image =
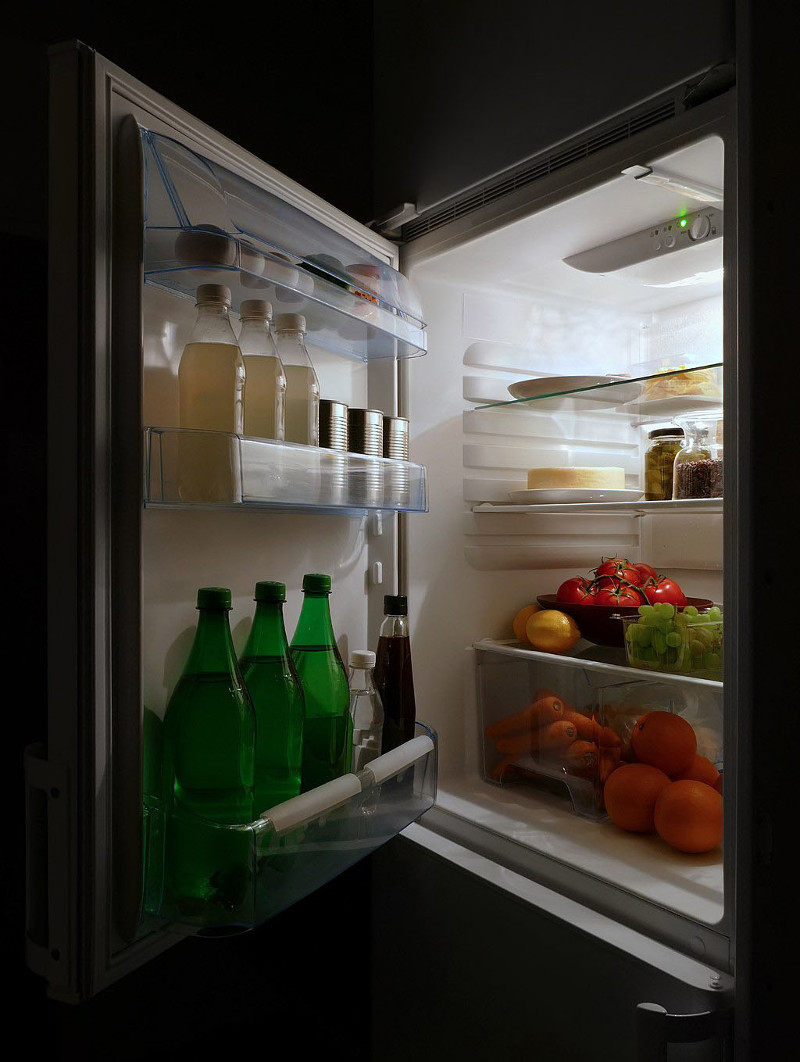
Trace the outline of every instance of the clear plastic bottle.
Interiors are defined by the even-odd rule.
[[[382,734],[384,714],[381,699],[374,682],[375,653],[369,650],[354,650],[350,655],[349,681],[350,695],[350,711],[353,727],[353,735],[352,772],[356,773],[382,753]]]
[[[284,430],[284,441],[319,446],[319,411],[320,389],[318,379],[305,343],[306,325],[305,317],[300,314],[278,314],[275,321],[276,345],[286,379]]]
[[[375,669],[375,684],[382,701],[384,712],[382,751],[386,752],[415,737],[416,710],[407,609],[407,597],[400,595],[386,595],[384,599],[385,616],[380,627]]]
[[[303,602],[291,645],[291,655],[303,688],[305,700],[305,714],[301,779],[301,792],[305,792],[350,771],[352,752],[352,730],[348,676],[336,643],[330,612],[331,577],[325,574],[311,573],[303,577]]]
[[[279,441],[284,441],[284,409],[286,386],[286,376],[270,328],[272,313],[271,304],[263,299],[244,300],[240,305],[241,327],[239,335],[239,343],[245,367],[244,414],[244,435]]]
[[[241,480],[238,436],[243,430],[243,402],[245,382],[245,368],[240,349],[229,318],[231,295],[227,286],[205,283],[197,288],[197,320],[180,359],[178,374],[179,392],[179,425],[181,429],[193,429],[179,437],[178,460],[178,489],[181,500],[192,502],[228,502],[241,500]]]

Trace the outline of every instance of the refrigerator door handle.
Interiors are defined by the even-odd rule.
[[[659,1004],[644,1002],[637,1005],[636,1014],[637,1036],[637,1057],[640,1062],[668,1062],[668,1045],[718,1040],[720,1048],[719,1059],[723,1059],[723,1048],[732,1027],[733,1007],[690,1014],[672,1014]]]

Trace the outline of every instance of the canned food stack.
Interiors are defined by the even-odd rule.
[[[348,411],[348,446],[351,453],[378,459],[383,457],[384,449],[384,439],[383,435],[384,413],[380,410],[351,407]],[[367,461],[357,458],[351,462],[351,488],[353,499],[359,504],[374,506],[379,505],[383,498],[383,466],[379,460]]]
[[[409,422],[407,418],[394,416],[383,416],[383,457],[397,461],[408,462]],[[388,503],[400,506],[406,503],[409,497],[410,489],[409,471],[407,465],[387,465],[385,469],[385,493]]]
[[[335,505],[341,504],[346,500],[348,471],[347,459],[344,455],[348,449],[348,407],[344,402],[328,399],[321,399],[319,410],[319,442],[321,448],[338,452],[327,454],[321,452],[321,502]]]

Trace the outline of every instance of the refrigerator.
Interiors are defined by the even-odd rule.
[[[742,167],[741,120],[735,87],[687,107],[668,94],[419,218],[396,218],[380,233],[347,217],[85,47],[68,45],[52,54],[48,406],[48,611],[63,618],[48,640],[49,709],[46,742],[26,749],[28,861],[27,960],[53,1000],[84,1006],[191,938],[258,929],[368,859],[372,900],[370,970],[374,1058],[445,1057],[449,1045],[471,1042],[476,1059],[498,1044],[519,1046],[528,991],[536,986],[532,1033],[546,1057],[745,1058],[753,946],[748,930],[753,852],[750,727],[752,622],[751,351],[741,343],[748,321],[749,176]],[[269,813],[251,831],[253,891],[229,923],[162,911],[157,896],[164,813],[149,788],[159,724],[189,649],[199,585],[231,587],[233,642],[245,644],[259,578],[287,583],[286,630],[297,622],[302,576],[312,570],[332,574],[331,610],[340,651],[375,647],[385,594],[408,595],[418,719],[417,736],[369,778],[349,776],[301,804]],[[304,312],[322,396],[410,420],[409,460],[372,459],[308,448],[231,437],[234,496],[223,505],[193,504],[178,496],[177,364],[193,322],[196,287],[208,281],[231,286],[235,322],[240,301],[261,292],[280,311]],[[713,851],[693,856],[619,829],[564,776],[495,777],[486,726],[521,708],[544,686],[584,705],[660,708],[690,717],[723,778],[724,839]],[[613,555],[647,563],[724,612],[724,673],[711,678],[632,668],[623,646],[583,638],[562,653],[532,649],[511,628],[518,611]],[[644,455],[650,432],[689,412],[712,410],[725,426],[724,490],[704,499],[644,501]],[[622,489],[540,497],[527,473],[549,467],[622,468]],[[648,400],[649,388],[685,376],[708,381],[708,393]],[[372,266],[379,286],[358,288],[349,269],[361,262]],[[264,856],[287,859],[277,881],[258,879]]]

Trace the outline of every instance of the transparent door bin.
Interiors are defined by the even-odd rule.
[[[654,682],[645,679],[620,682],[613,672],[588,670],[477,649],[476,676],[481,735],[482,777],[490,784],[550,793],[563,800],[576,815],[600,822],[607,818],[603,796],[606,780],[621,764],[634,761],[630,738],[636,720],[649,711],[660,710],[679,713],[695,728],[698,751],[722,771],[722,687],[698,683]]]
[[[207,936],[241,932],[257,926],[308,895],[378,848],[427,812],[435,803],[437,778],[437,734],[418,721],[415,738],[375,760],[359,774],[347,774],[262,813],[257,821],[244,825],[222,825],[178,812],[167,813],[162,802],[152,795],[144,798],[145,870],[142,933],[156,922],[171,923],[183,932]]]
[[[199,283],[223,283],[231,290],[234,313],[243,299],[262,297],[272,302],[274,313],[299,312],[305,315],[312,343],[362,360],[385,357],[407,358],[426,353],[426,329],[419,300],[406,277],[303,211],[172,139],[139,127],[143,158],[144,272],[146,282],[192,298]]]
[[[147,427],[145,431],[145,470],[144,499],[147,506],[254,507],[314,508],[343,512],[371,509],[428,512],[426,469],[410,462],[219,432],[201,432],[188,429]],[[210,447],[225,453],[229,476],[225,483],[215,484],[213,492],[196,493],[191,471]]]

